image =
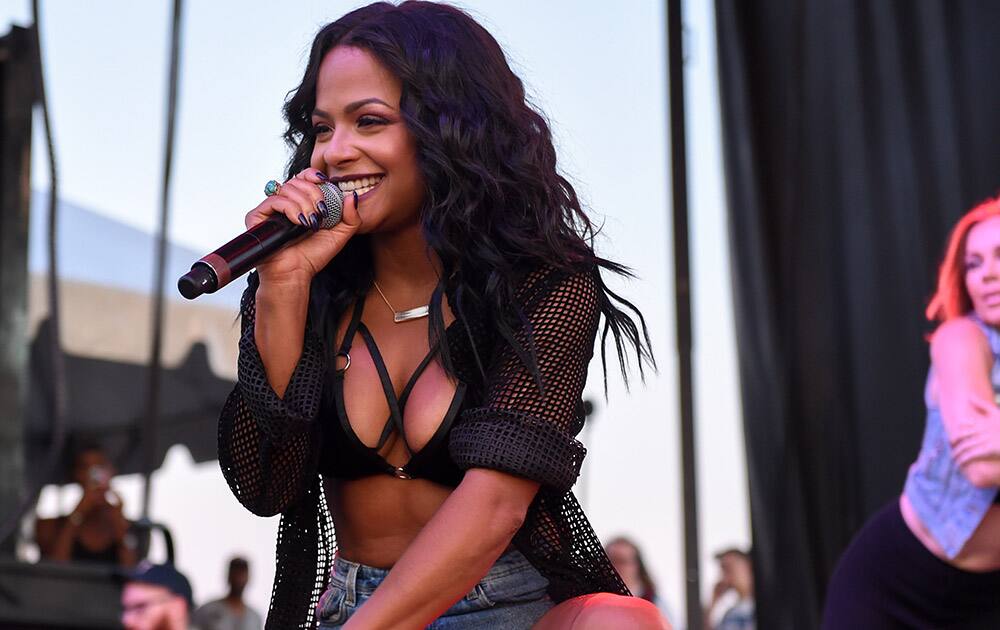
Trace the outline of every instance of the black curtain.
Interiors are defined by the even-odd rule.
[[[918,452],[924,417],[922,390],[928,364],[926,335],[933,327],[922,318],[949,228],[962,212],[1000,189],[1000,3],[991,1],[787,0],[763,2],[717,0],[716,9],[736,320],[749,472],[759,628],[764,630],[817,628],[827,580],[841,552],[869,514],[899,494],[908,467]]]

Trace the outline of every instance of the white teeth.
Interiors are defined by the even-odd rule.
[[[362,189],[367,189],[363,192],[367,192],[376,186],[382,179],[382,175],[377,175],[373,177],[360,177],[356,179],[349,179],[337,183],[337,187],[346,192],[350,192],[354,190],[358,191],[358,195],[362,194]]]

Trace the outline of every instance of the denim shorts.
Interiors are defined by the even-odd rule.
[[[549,582],[517,550],[509,550],[500,557],[489,571],[472,590],[428,626],[427,630],[484,629],[528,629],[554,605],[546,591]],[[372,594],[388,573],[387,569],[374,568],[343,559],[337,555],[327,589],[322,595],[317,606],[319,630],[332,630],[340,628],[348,619]]]

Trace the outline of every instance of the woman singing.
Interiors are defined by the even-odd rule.
[[[850,545],[840,561],[829,586],[824,623],[825,629],[860,628],[1000,628],[1000,508],[997,489],[1000,484],[1000,412],[995,401],[1000,389],[1000,199],[990,199],[963,216],[951,233],[945,258],[941,265],[937,290],[927,310],[928,319],[941,321],[931,339],[931,366],[925,390],[927,413],[925,432],[919,456],[910,469],[902,496],[873,517]]]
[[[220,420],[220,462],[234,493],[247,508],[261,516],[281,513],[276,578],[267,627],[336,628],[662,628],[665,624],[650,603],[630,597],[570,491],[586,451],[575,438],[583,423],[581,398],[599,324],[613,335],[621,364],[625,347],[649,361],[646,328],[618,307],[635,310],[605,287],[600,271],[625,274],[624,267],[598,257],[591,248],[593,230],[570,184],[558,174],[548,125],[526,102],[524,90],[494,38],[463,11],[428,1],[399,4],[378,3],[353,11],[318,32],[301,83],[286,100],[287,139],[293,151],[285,183],[268,182],[268,197],[246,216],[250,227],[277,213],[314,229],[310,235],[259,265],[243,297],[238,386],[228,400]],[[328,180],[345,192],[343,221],[331,229],[319,229],[320,184]]]

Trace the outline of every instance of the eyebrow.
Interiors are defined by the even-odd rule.
[[[344,111],[349,114],[368,104],[377,103],[389,108],[393,109],[391,105],[378,98],[373,97],[352,102],[345,106]],[[326,112],[319,109],[313,109],[313,115],[328,119],[331,116]]]

